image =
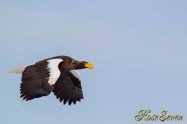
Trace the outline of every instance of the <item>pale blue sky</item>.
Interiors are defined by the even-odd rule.
[[[0,68],[0,79],[1,85],[0,96],[1,100],[0,105],[0,123],[3,124],[53,124],[115,124],[142,124],[146,122],[136,122],[134,116],[142,109],[151,109],[153,114],[160,114],[161,111],[167,109],[170,114],[183,114],[186,119],[187,113],[187,95],[187,60],[186,56],[187,52],[187,2],[184,0],[130,0],[96,0],[92,1],[84,0],[71,0],[67,1],[59,0],[38,0],[26,1],[20,0],[14,1],[8,0],[4,1],[0,0],[0,53],[1,59]],[[4,73],[15,66],[31,64],[42,59],[58,55],[67,55],[79,60],[85,60],[94,64],[95,70],[81,70],[83,91],[85,99],[74,106],[64,105],[57,100],[53,94],[45,97],[27,102],[23,101],[19,98],[20,75],[9,74]],[[167,124],[173,124],[177,123],[184,124],[187,120],[180,122],[164,122]],[[160,124],[163,122],[152,122]]]

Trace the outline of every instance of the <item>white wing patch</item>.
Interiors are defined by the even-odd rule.
[[[55,84],[59,77],[61,73],[59,69],[59,63],[63,61],[62,59],[52,59],[47,61],[48,63],[48,68],[50,73],[48,74],[50,75],[49,78],[48,83],[51,85]]]
[[[79,72],[75,70],[71,70],[70,72],[77,78],[79,79],[80,82],[81,80],[81,76]]]

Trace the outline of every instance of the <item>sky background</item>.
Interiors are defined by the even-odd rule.
[[[0,90],[0,124],[7,124],[86,124],[144,124],[145,121],[136,122],[134,117],[142,109],[151,109],[151,115],[155,114],[160,115],[161,111],[168,110],[168,114],[180,114],[184,116],[184,120],[180,122],[164,122],[167,124],[182,124],[187,123],[186,117],[187,117],[187,56],[187,1],[185,0],[96,0],[92,1],[84,0],[71,0],[67,1],[61,0],[36,0],[28,1],[20,0],[14,1],[8,0],[4,1],[0,0],[0,54],[1,58],[0,67],[0,81],[1,85]],[[58,55],[67,55],[79,60],[84,60],[93,63],[96,69],[92,70],[80,70],[82,77],[82,86],[85,99],[75,105],[70,106],[61,104],[52,93],[48,97],[44,97],[27,102],[21,101],[19,91],[21,76],[19,75],[5,73],[13,67],[31,64],[37,61]],[[159,124],[163,123],[159,121],[155,122],[146,122],[148,123]]]

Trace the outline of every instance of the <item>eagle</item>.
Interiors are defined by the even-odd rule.
[[[17,67],[9,71],[9,73],[13,73],[22,74],[20,89],[20,94],[21,94],[20,98],[27,101],[36,98],[49,95],[52,91],[53,92],[57,99],[65,105],[67,102],[70,106],[73,102],[75,105],[78,100],[79,102],[84,98],[83,95],[80,75],[77,69],[83,69],[87,68],[92,69],[94,68],[92,64],[85,61],[78,61],[68,56],[55,56],[57,57],[53,57],[39,61],[34,64],[23,67]]]

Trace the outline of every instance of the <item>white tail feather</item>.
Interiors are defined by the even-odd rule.
[[[26,67],[16,67],[12,69],[7,73],[14,73],[18,74],[23,72],[24,71]]]

